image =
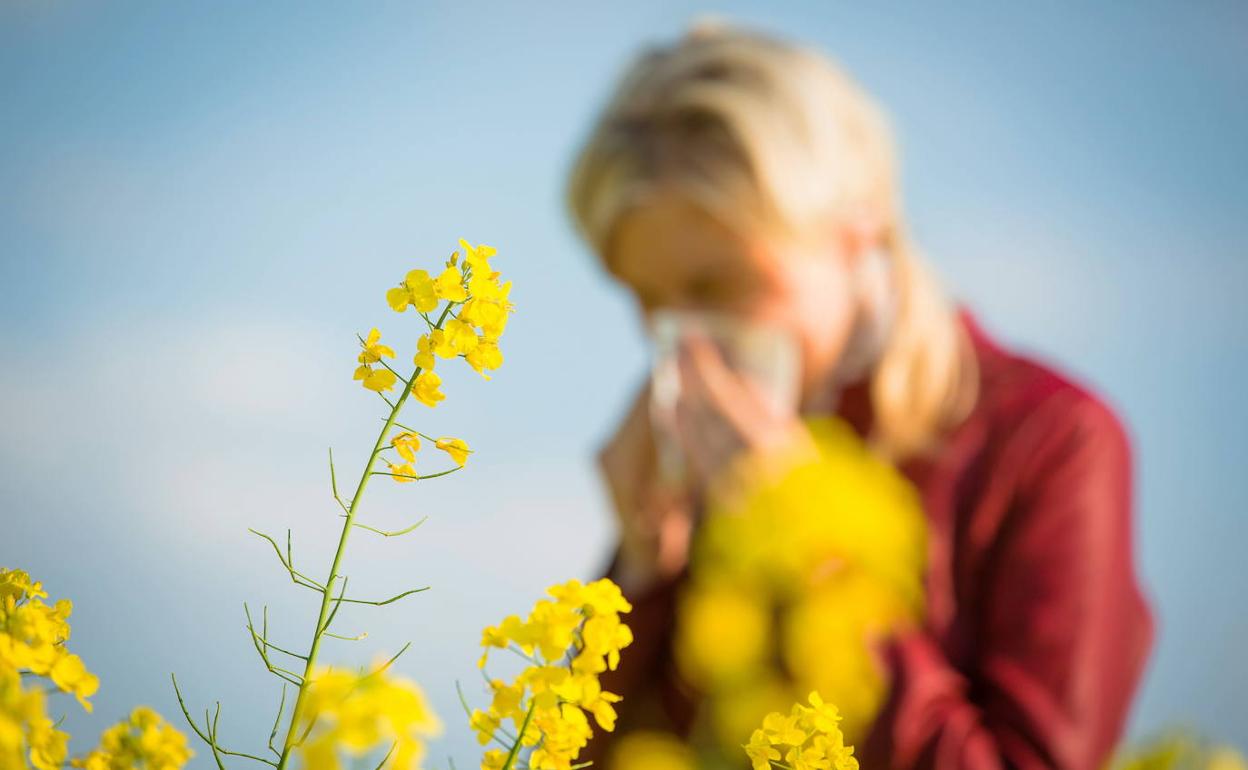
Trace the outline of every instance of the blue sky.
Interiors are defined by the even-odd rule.
[[[435,588],[395,607],[349,615],[370,640],[328,653],[343,662],[415,642],[401,669],[423,683],[449,728],[435,755],[476,756],[453,697],[455,679],[473,683],[479,627],[528,606],[547,583],[595,573],[611,541],[610,516],[591,458],[643,373],[646,355],[631,306],[574,236],[560,199],[572,152],[621,68],[645,41],[673,37],[694,14],[711,10],[816,44],[839,59],[892,114],[901,146],[907,206],[915,233],[947,284],[1000,340],[1054,362],[1111,400],[1136,443],[1140,571],[1160,617],[1160,639],[1130,726],[1134,734],[1181,721],[1248,748],[1248,625],[1244,453],[1248,210],[1248,9],[1237,3],[1057,3],[1026,7],[973,1],[939,13],[928,6],[833,3],[499,3],[411,4],[55,2],[0,6],[0,355],[0,485],[6,510],[0,564],[24,566],[75,603],[75,646],[103,681],[95,719],[70,718],[83,739],[139,701],[176,714],[167,672],[177,670],[195,704],[222,699],[224,732],[253,745],[276,703],[254,698],[262,673],[242,629],[242,602],[267,603],[284,639],[298,644],[311,611],[246,527],[295,532],[297,558],[323,564],[337,526],[324,467],[327,445],[352,476],[375,431],[376,407],[350,378],[354,334],[376,324],[398,341],[416,336],[383,306],[382,291],[409,268],[441,261],[461,236],[496,245],[519,307],[508,332],[505,368],[488,384],[467,371],[447,380],[448,401],[427,417],[429,432],[463,435],[478,449],[469,472],[419,489],[378,489],[373,506],[379,525],[432,516],[410,540],[352,540],[351,583],[379,596],[416,584]]]

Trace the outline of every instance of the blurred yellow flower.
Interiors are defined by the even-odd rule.
[[[85,699],[93,695],[98,690],[99,682],[98,677],[87,670],[81,658],[73,654],[66,654],[58,659],[49,672],[49,677],[61,690],[73,694],[83,708],[88,712],[92,712],[92,705]]]
[[[134,709],[128,719],[109,728],[102,734],[99,746],[84,757],[72,759],[71,765],[88,770],[180,770],[194,754],[187,744],[185,735],[170,725],[152,709],[140,706]]]
[[[40,583],[32,582],[24,571],[0,568],[0,667],[49,678],[60,690],[73,695],[87,712],[92,711],[92,705],[87,699],[98,690],[99,679],[87,670],[82,660],[66,648],[70,633],[69,617],[72,611],[72,602],[62,599],[49,606],[42,600],[48,596]]]
[[[15,602],[24,599],[32,599],[47,598],[48,594],[44,590],[41,582],[33,581],[28,573],[19,569],[0,568],[0,603],[12,598]]]
[[[692,683],[707,690],[730,684],[750,673],[766,659],[771,639],[771,609],[764,596],[755,591],[721,582],[707,584],[680,596],[678,610],[679,622],[676,629],[675,652],[681,669]]]
[[[606,762],[607,770],[694,770],[698,767],[695,752],[681,740],[670,733],[648,730],[638,730],[622,735],[613,743]]]
[[[883,702],[887,683],[868,647],[868,641],[919,617],[923,604],[926,522],[916,491],[898,471],[871,453],[848,425],[836,418],[811,418],[806,421],[821,451],[816,459],[744,455],[712,485],[708,515],[693,544],[689,579],[678,597],[674,655],[683,675],[706,693],[705,717],[721,740],[719,755],[735,752],[743,734],[737,731],[751,708],[763,708],[758,689],[766,684],[767,702],[772,702],[777,681],[789,690],[788,703],[799,693],[817,690],[839,705],[843,732],[858,736],[870,725]],[[796,753],[793,762],[810,763],[814,754]]]
[[[390,675],[379,662],[372,672],[366,673],[321,667],[314,674],[295,718],[301,733],[309,729],[308,738],[297,747],[307,770],[339,770],[342,766],[341,754],[356,758],[375,751],[384,753],[393,747],[393,753],[385,767],[397,770],[412,770],[420,766],[425,750],[425,739],[442,733],[442,723],[430,707],[421,688],[412,681]]]
[[[20,674],[17,669],[0,662],[0,768],[26,768],[31,765],[40,770],[59,770],[68,755],[68,734],[56,729],[45,711],[45,693],[37,687],[24,691]],[[27,587],[44,597],[36,583]],[[1,594],[9,598],[11,593]]]
[[[1233,747],[1226,745],[1217,745],[1190,729],[1169,729],[1137,743],[1121,747],[1117,754],[1107,766],[1108,770],[1248,770],[1248,761]]]

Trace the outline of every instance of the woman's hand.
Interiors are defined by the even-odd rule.
[[[796,413],[780,413],[768,402],[758,383],[729,369],[712,341],[701,335],[690,335],[682,340],[679,352],[681,387],[676,407],[676,422],[680,439],[696,486],[705,493],[728,466],[741,454],[747,452],[766,458],[783,450],[787,460],[818,457],[818,448],[813,438]]]
[[[687,495],[658,483],[656,455],[650,416],[650,389],[648,380],[634,400],[632,407],[611,438],[598,452],[598,465],[610,493],[620,535],[620,556],[617,569],[616,581],[627,595],[635,595],[657,580],[673,576],[683,568],[687,560],[693,521],[693,503]]]

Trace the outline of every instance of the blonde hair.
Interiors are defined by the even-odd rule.
[[[883,238],[897,299],[896,315],[871,375],[870,388],[875,418],[872,442],[881,453],[897,459],[933,448],[942,431],[962,420],[974,401],[977,376],[973,351],[952,306],[928,270],[902,223],[891,128],[879,107],[824,54],[762,33],[711,20],[694,24],[682,39],[668,45],[647,47],[626,72],[576,158],[567,187],[567,202],[579,232],[604,260],[610,256],[615,226],[623,215],[661,187],[677,190],[732,227],[807,243],[862,206],[882,214],[885,224]]]

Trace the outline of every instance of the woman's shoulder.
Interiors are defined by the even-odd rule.
[[[989,445],[1031,465],[1094,453],[1100,456],[1111,456],[1121,463],[1129,462],[1130,441],[1125,423],[1108,400],[1093,387],[1051,363],[1031,354],[1012,349],[993,339],[967,310],[960,310],[960,316],[972,343],[978,366],[978,398],[967,423],[977,423]]]

